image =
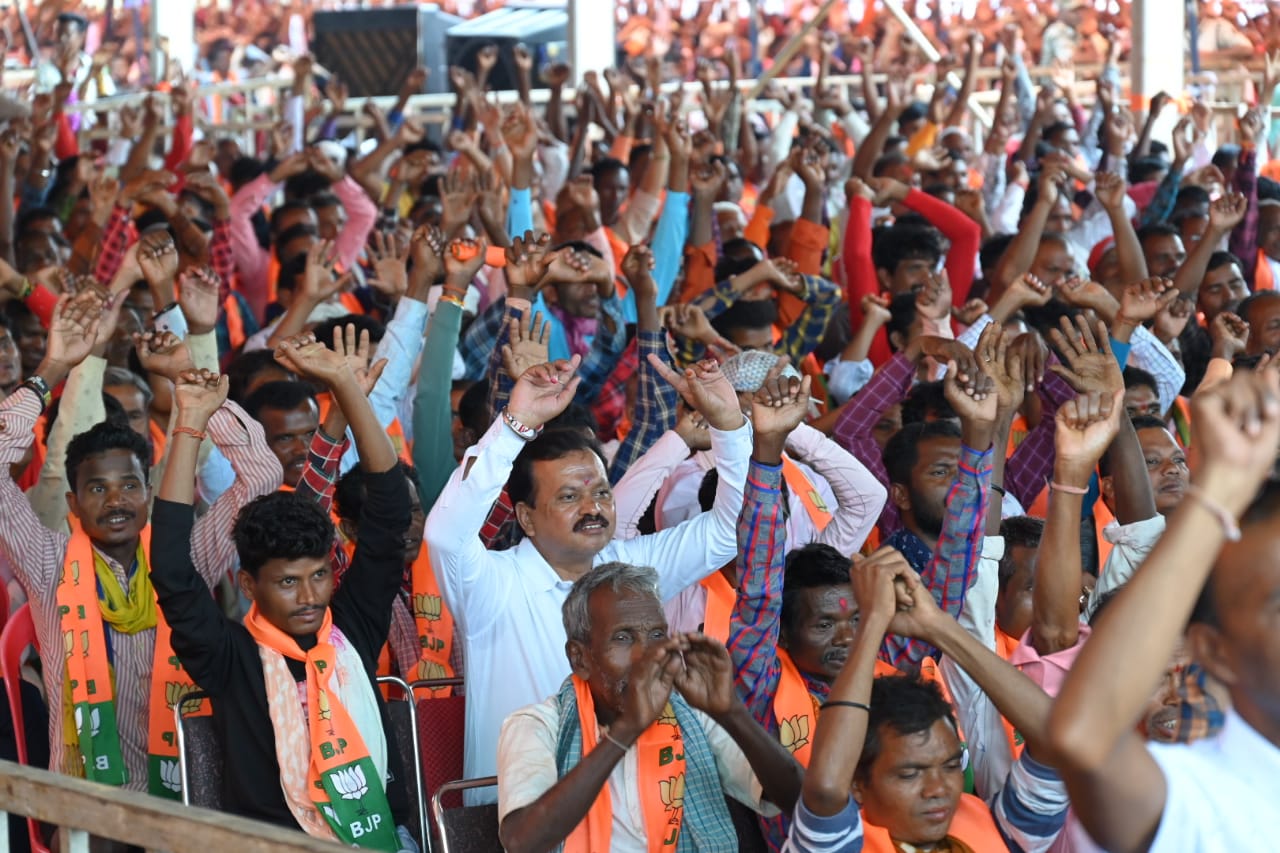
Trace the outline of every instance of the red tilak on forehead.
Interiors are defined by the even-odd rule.
[[[848,608],[848,600],[843,597],[839,599],[839,604],[842,610]]]

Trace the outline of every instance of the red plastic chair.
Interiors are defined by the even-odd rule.
[[[412,682],[417,707],[417,723],[419,735],[423,796],[429,802],[438,789],[446,783],[463,778],[465,718],[465,697],[455,694],[433,699],[431,690],[449,686],[460,686],[464,681],[460,678],[447,678]],[[452,792],[446,807],[462,807],[461,792]]]
[[[23,604],[6,622],[0,636],[0,672],[3,676],[5,691],[12,718],[19,764],[28,765],[21,691],[21,669],[22,657],[28,647],[39,648],[29,604]],[[42,839],[37,822],[29,817],[27,822],[32,853],[51,853]]]

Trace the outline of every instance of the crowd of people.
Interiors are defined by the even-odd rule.
[[[210,717],[223,754],[223,809],[369,850],[422,850],[411,749],[396,737],[377,675],[449,680],[465,699],[464,777],[497,779],[470,801],[496,804],[494,834],[507,851],[942,851],[1175,851],[1256,848],[1275,822],[1280,791],[1279,573],[1271,527],[1280,535],[1280,165],[1268,142],[1280,53],[1268,55],[1251,103],[1227,135],[1204,103],[1164,92],[1135,114],[1121,82],[1117,31],[1098,28],[1096,96],[1082,101],[1059,23],[1091,36],[1069,1],[1036,41],[1053,55],[1053,79],[1032,79],[1027,32],[1008,25],[953,41],[960,87],[920,85],[946,72],[891,32],[815,40],[813,88],[773,93],[781,111],[758,114],[744,101],[736,52],[699,57],[700,96],[671,93],[655,49],[571,85],[567,66],[538,67],[527,48],[480,50],[475,67],[449,69],[457,99],[447,137],[436,141],[408,105],[424,76],[415,71],[391,112],[372,111],[374,143],[356,147],[342,103],[322,97],[309,56],[295,57],[263,158],[220,131],[194,78],[153,96],[110,141],[81,144],[70,105],[99,79],[78,13],[54,19],[64,61],[0,130],[0,273],[0,564],[11,625],[30,625],[37,642],[20,672],[22,742],[29,763],[133,792],[181,797],[173,708]],[[998,66],[995,126],[980,137],[966,104],[983,64]],[[500,58],[517,69],[518,99],[506,107],[485,96]],[[844,61],[888,76],[847,90],[825,79]],[[530,103],[536,78],[551,88],[544,110]],[[1157,139],[1161,115],[1179,111],[1171,136]]]

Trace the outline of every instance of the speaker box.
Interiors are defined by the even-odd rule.
[[[425,91],[431,94],[449,90],[444,32],[464,19],[442,12],[436,3],[388,8],[318,12],[314,16],[314,37],[312,49],[318,63],[345,81],[352,97],[395,95],[407,75],[420,64],[430,70]]]
[[[548,64],[567,61],[568,12],[565,0],[518,0],[499,9],[449,28],[446,38],[446,53],[448,64],[463,67],[475,74],[476,68],[476,55],[483,46],[493,44],[499,48],[499,60],[489,76],[490,87],[495,90],[515,90],[518,77],[512,50],[516,44],[524,44],[533,55],[535,72],[533,86],[540,87],[536,71]]]

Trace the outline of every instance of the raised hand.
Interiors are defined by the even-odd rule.
[[[965,326],[970,326],[977,322],[981,317],[989,312],[989,306],[982,299],[975,298],[967,300],[962,306],[952,308],[951,313],[959,323]]]
[[[1158,313],[1178,298],[1178,292],[1170,279],[1154,277],[1126,286],[1122,294],[1117,322],[1136,326],[1154,318]]]
[[[1236,355],[1246,351],[1250,328],[1248,323],[1232,312],[1223,311],[1216,315],[1210,325],[1209,331],[1212,343],[1212,356],[1232,361]]]
[[[882,326],[888,323],[892,317],[890,309],[890,300],[888,296],[877,294],[868,294],[861,299],[860,306],[864,319],[864,323]]]
[[[729,652],[723,644],[701,633],[686,633],[676,637],[679,652],[683,655],[683,668],[677,671],[674,682],[681,695],[690,705],[714,718],[729,712],[739,700],[734,686],[733,665]]]
[[[557,257],[556,253],[549,252],[551,236],[544,232],[526,231],[524,235],[515,237],[505,251],[507,263],[504,271],[513,296],[532,299],[551,263]]]
[[[438,281],[444,274],[444,262],[445,242],[443,232],[436,226],[424,225],[415,230],[410,241],[410,255],[413,265],[410,281],[415,293],[425,297],[427,289]]]
[[[941,610],[929,589],[901,555],[892,559],[887,570],[893,572],[893,585],[896,607],[887,632],[930,642],[934,640],[949,622],[954,622],[953,617]]]
[[[633,742],[664,712],[677,678],[682,672],[684,665],[680,652],[680,640],[669,639],[646,647],[638,660],[631,665],[621,699],[621,715],[610,725],[609,732],[612,737],[627,745]]]
[[[711,446],[709,430],[704,418],[694,410],[687,408],[681,413],[674,430],[677,434],[693,452],[701,450],[709,450]]]
[[[1099,172],[1095,178],[1095,196],[1106,211],[1122,210],[1127,188],[1124,178],[1117,174],[1106,172]]]
[[[216,327],[221,300],[221,278],[209,265],[184,270],[179,279],[180,288],[178,300],[188,324],[188,329],[191,334],[205,334],[213,331]]]
[[[171,332],[151,332],[135,333],[133,339],[139,360],[143,368],[149,373],[156,374],[175,383],[182,372],[195,368],[189,351],[185,343]]]
[[[1209,228],[1223,234],[1231,231],[1243,221],[1248,208],[1248,198],[1240,192],[1232,192],[1212,202],[1209,209]]]
[[[230,214],[230,199],[220,182],[209,171],[202,171],[188,175],[184,187],[189,192],[207,202],[214,208],[215,218],[219,221],[226,221]]]
[[[1063,379],[1080,394],[1095,392],[1101,395],[1108,396],[1124,389],[1123,374],[1110,347],[1108,334],[1105,325],[1100,321],[1094,329],[1083,316],[1076,316],[1074,326],[1068,317],[1061,318],[1061,331],[1056,329],[1050,330],[1050,338],[1066,364],[1049,365],[1049,369]]]
[[[1026,382],[1024,366],[1020,353],[1010,349],[1013,339],[1012,335],[1006,333],[1000,324],[991,323],[983,331],[975,349],[975,354],[981,367],[992,379],[997,399],[997,414],[1003,418],[1011,418],[1022,404],[1026,390]]]
[[[146,233],[140,238],[137,258],[142,274],[152,288],[164,286],[172,282],[177,272],[179,260],[176,245],[167,231],[159,230]]]
[[[511,417],[525,426],[538,429],[565,410],[572,401],[581,380],[576,374],[581,360],[581,356],[575,355],[569,361],[560,360],[527,368],[517,379],[509,398],[507,410]]]
[[[344,352],[339,352],[316,341],[314,334],[307,333],[287,338],[276,347],[274,357],[278,363],[302,377],[318,382],[332,389],[344,380],[355,381]]]
[[[1160,309],[1155,318],[1152,327],[1152,332],[1163,344],[1168,345],[1183,332],[1194,310],[1194,304],[1191,299],[1179,296],[1175,298],[1167,305]]]
[[[465,294],[467,289],[484,263],[488,242],[483,237],[478,239],[456,239],[451,242],[445,254],[446,288]]]
[[[952,307],[952,294],[947,273],[944,269],[942,272],[931,277],[930,282],[916,293],[916,309],[926,319],[936,322],[949,318]]]
[[[502,349],[503,366],[508,376],[515,380],[521,376],[530,368],[547,362],[549,358],[549,344],[548,340],[549,322],[541,313],[536,315],[531,310],[523,312],[520,318],[511,318],[507,319],[509,339]]]
[[[906,601],[905,582],[898,581],[910,567],[900,552],[889,546],[883,546],[866,558],[855,558],[850,570],[850,581],[854,599],[857,605],[860,625],[865,625],[870,630],[882,634],[888,629],[898,610]],[[898,591],[900,584],[904,591],[901,596]]]
[[[451,238],[469,220],[479,192],[473,179],[464,177],[459,170],[453,169],[446,173],[440,184],[440,197],[443,210],[441,224],[447,238]]]
[[[784,356],[770,369],[761,386],[752,397],[751,418],[757,441],[767,437],[777,442],[779,449],[791,432],[805,420],[809,404],[811,384],[811,377],[798,377],[793,368],[788,376],[783,373],[789,366],[789,359]]]
[[[1119,303],[1102,284],[1094,281],[1072,277],[1063,282],[1058,288],[1058,293],[1061,299],[1068,304],[1075,307],[1091,309],[1103,317],[1114,317],[1119,310]]]
[[[335,274],[335,266],[337,262],[336,248],[332,241],[318,241],[308,250],[302,283],[297,296],[305,300],[307,304],[318,305],[326,301],[341,291],[350,278],[349,272],[340,277]]]
[[[643,243],[637,243],[632,245],[622,260],[622,271],[631,288],[635,292],[637,301],[644,299],[657,300],[657,286],[652,274],[655,264],[651,248]]]
[[[674,371],[657,354],[649,353],[648,360],[656,371],[677,390],[689,405],[703,415],[710,427],[721,431],[732,431],[742,426],[746,420],[742,414],[737,394],[721,370],[719,363],[713,360],[704,360],[686,368],[681,374]]]
[[[350,323],[341,328],[334,327],[332,341],[332,350],[343,357],[349,370],[363,393],[368,396],[376,385],[388,361],[386,357],[370,365],[375,349],[371,342],[369,329],[360,330],[357,336],[357,325]]]
[[[501,135],[515,158],[531,158],[536,150],[538,136],[536,123],[528,107],[520,102],[506,112],[501,127]]]
[[[1124,416],[1123,397],[1125,391],[1121,389],[1111,394],[1094,391],[1080,394],[1060,407],[1056,415],[1055,450],[1055,465],[1064,466],[1086,478],[1093,470],[1119,431],[1120,417]]]
[[[230,378],[205,369],[191,369],[183,370],[174,380],[174,403],[177,409],[179,422],[182,426],[202,430],[212,416],[226,401]]]
[[[375,229],[370,235],[367,246],[374,273],[370,284],[381,292],[392,298],[398,298],[407,292],[409,283],[406,263],[409,253],[408,247],[401,244],[394,236]]]
[[[930,357],[936,362],[943,365],[953,361],[957,366],[957,380],[972,391],[977,391],[976,383],[981,372],[978,365],[976,353],[957,340],[933,335],[921,335],[917,340],[922,355]]]
[[[65,374],[84,360],[91,352],[96,342],[97,329],[101,316],[101,301],[91,294],[83,294],[73,297],[64,294],[56,304],[49,328],[44,359],[44,363]],[[39,373],[49,379],[42,369]]]

